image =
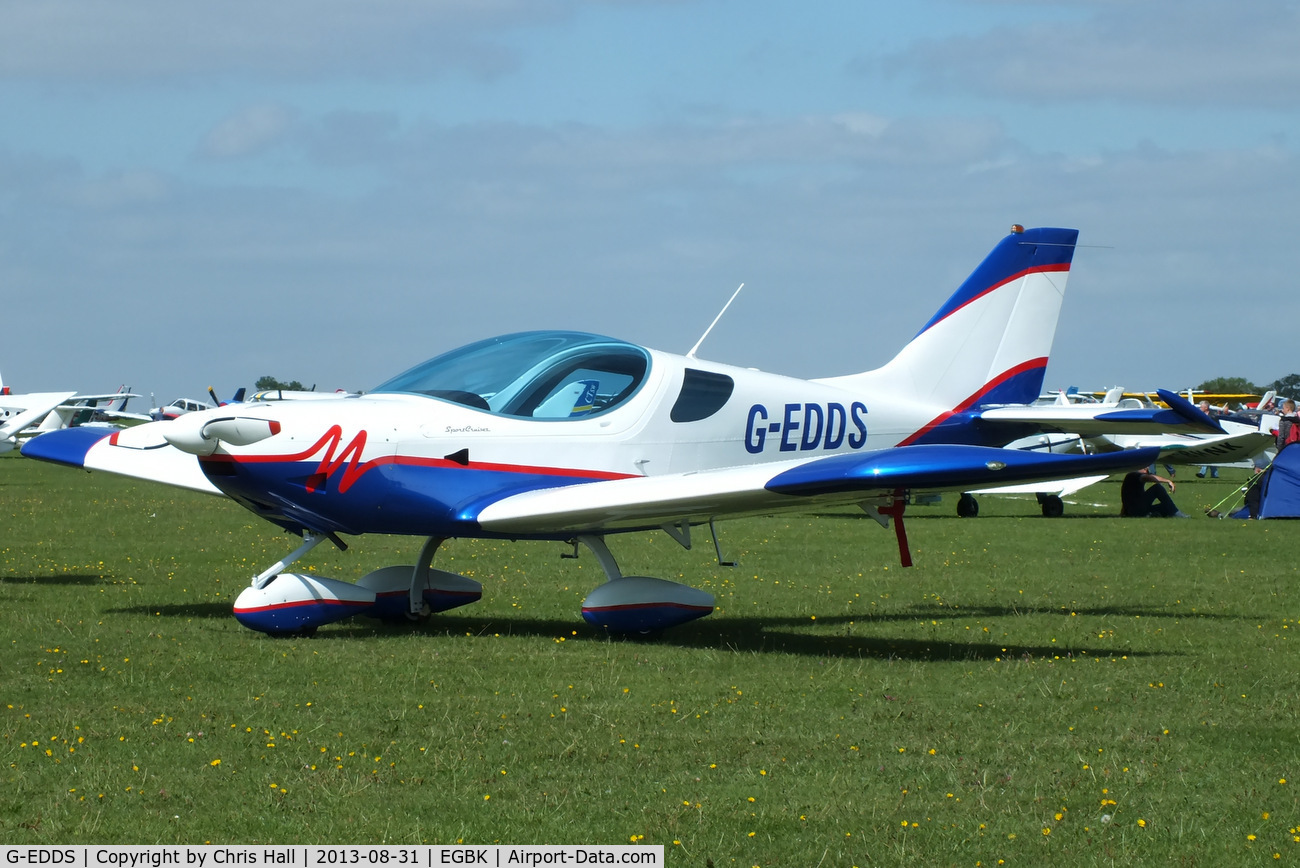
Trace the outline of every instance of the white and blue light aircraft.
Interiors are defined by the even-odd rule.
[[[449,538],[541,539],[586,546],[608,578],[582,601],[586,621],[613,631],[644,632],[673,626],[713,612],[713,596],[680,583],[622,574],[606,540],[620,532],[662,529],[689,548],[692,529],[737,516],[855,504],[896,532],[901,560],[911,564],[903,518],[909,496],[1128,471],[1151,463],[1154,449],[1095,456],[1042,454],[998,448],[1035,430],[1006,405],[1027,405],[1039,395],[1077,237],[1076,230],[1015,227],[891,362],[874,371],[806,381],[657,351],[615,339],[568,331],[536,331],[489,339],[449,352],[398,375],[367,394],[339,398],[231,405],[107,435],[76,429],[44,435],[25,445],[23,455],[75,467],[112,472],[226,496],[305,541],[298,549],[254,578],[233,605],[240,623],[271,634],[300,633],[355,614],[411,619],[480,599],[478,582],[431,566],[439,546]],[[412,535],[428,539],[416,564],[380,568],[353,583],[286,571],[321,540],[369,533]],[[1106,431],[1122,420],[1134,430],[1213,430],[1213,423],[1184,401],[1173,411],[1111,412]]]

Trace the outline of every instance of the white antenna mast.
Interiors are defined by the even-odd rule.
[[[686,355],[687,358],[695,358],[696,352],[717,323],[722,317],[743,288],[744,283],[742,283],[732,295],[697,342]]]

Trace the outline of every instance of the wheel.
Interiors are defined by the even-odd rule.
[[[1059,517],[1063,515],[1064,511],[1063,503],[1060,497],[1056,495],[1047,495],[1039,497],[1043,516],[1048,517]]]
[[[967,493],[963,493],[960,497],[957,504],[957,515],[964,518],[971,517],[977,517],[979,512],[979,505],[977,499],[971,494]]]

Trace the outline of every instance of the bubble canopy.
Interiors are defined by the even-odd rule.
[[[442,354],[384,382],[371,392],[419,394],[461,404],[505,416],[540,419],[566,419],[587,417],[610,410],[637,392],[651,367],[649,353],[636,345],[603,336],[567,331],[531,331],[490,338]]]

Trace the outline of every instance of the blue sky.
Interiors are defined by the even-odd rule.
[[[261,375],[364,390],[424,358],[490,334],[534,328],[582,328],[684,353],[741,281],[747,288],[698,353],[705,358],[810,377],[846,373],[882,364],[920,327],[1013,223],[1078,227],[1081,237],[1046,385],[1178,389],[1221,374],[1266,382],[1300,370],[1292,333],[1300,315],[1296,283],[1283,259],[1294,249],[1300,203],[1300,4],[1270,0],[1239,4],[1121,0],[789,4],[751,0],[336,0],[204,4],[157,0],[0,0],[0,270],[7,324],[0,374],[13,389],[103,391],[124,383],[163,401],[249,385]]]

